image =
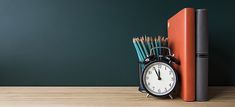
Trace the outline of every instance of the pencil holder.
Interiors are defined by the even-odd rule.
[[[139,85],[139,91],[142,92],[146,92],[142,82],[142,75],[146,65],[148,63],[149,59],[154,59],[158,60],[157,57],[157,55],[152,55],[151,51],[148,53],[151,53],[150,56],[146,57],[143,62],[139,61],[138,62],[138,71]],[[157,47],[154,47],[151,49],[157,48],[155,49],[159,49],[159,53],[161,48]]]
[[[146,37],[141,37],[133,38],[133,44],[135,48],[138,58],[138,71],[139,87],[139,91],[141,92],[145,92],[145,90],[144,86],[142,82],[142,75],[145,68],[146,64],[148,64],[150,58],[158,56],[161,52],[162,53],[161,49],[157,48],[155,48],[153,47],[167,47],[167,38],[162,37],[160,36],[154,37],[150,37],[144,36]],[[150,54],[151,48],[152,50],[153,52],[154,53]],[[153,50],[152,48],[154,48]]]
[[[144,69],[145,65],[143,62],[138,62],[138,73],[139,85],[139,89],[137,89],[141,92],[145,92],[145,90],[143,86],[142,79],[142,73]]]

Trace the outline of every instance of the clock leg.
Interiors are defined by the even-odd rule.
[[[171,99],[174,99],[172,95],[170,93],[169,96]]]
[[[151,95],[147,93],[146,98],[147,98]]]

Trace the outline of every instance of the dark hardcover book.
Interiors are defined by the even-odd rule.
[[[208,15],[206,14],[208,14],[206,9],[197,9],[196,12],[196,100],[199,101],[204,101],[208,100],[208,17],[207,19]]]

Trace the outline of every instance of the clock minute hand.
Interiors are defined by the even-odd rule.
[[[155,72],[157,75],[158,77],[159,75],[155,67],[153,67],[155,71]]]
[[[159,74],[159,71],[158,73],[155,67],[153,67],[155,71],[156,75],[157,73],[158,79],[159,80],[161,80],[161,78]]]

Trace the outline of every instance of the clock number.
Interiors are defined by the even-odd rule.
[[[167,92],[167,88],[165,88],[165,92]]]
[[[158,93],[161,93],[161,91],[162,90],[158,89]]]
[[[171,87],[172,85],[170,82],[169,86]]]
[[[148,78],[150,77],[146,76],[146,80],[150,79]]]
[[[149,75],[150,74],[153,72],[149,71]]]
[[[171,71],[169,71],[169,75],[171,75]]]
[[[174,81],[174,77],[172,77],[171,80]]]
[[[147,85],[149,86],[150,84],[148,81]]]
[[[154,85],[153,87],[152,87],[154,91],[155,89]]]
[[[165,71],[167,69],[165,66]]]
[[[158,68],[161,69],[162,65],[158,65]]]

